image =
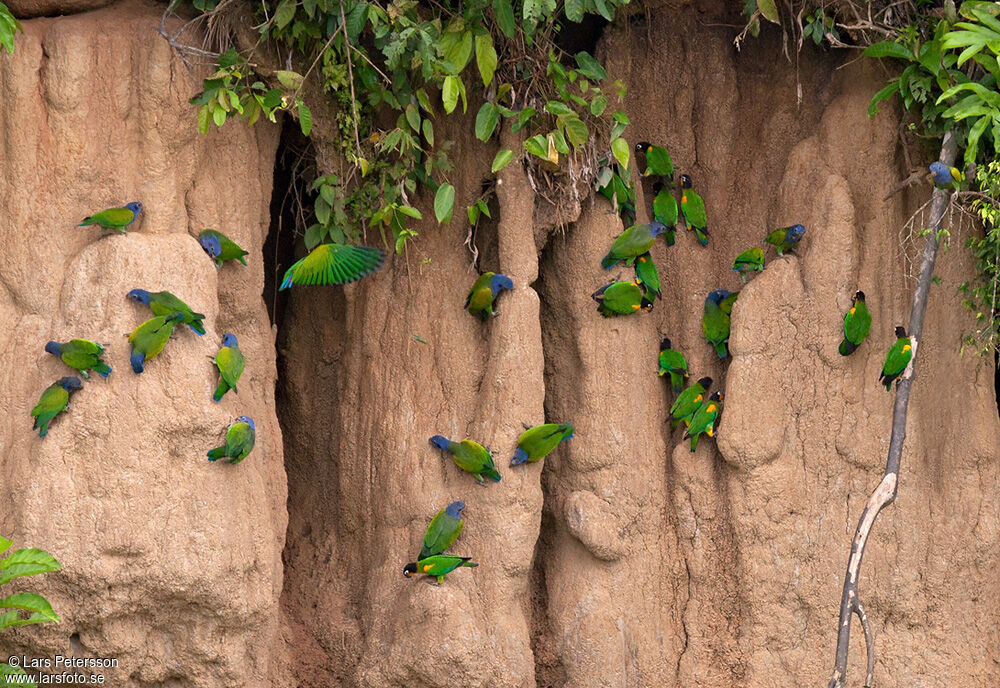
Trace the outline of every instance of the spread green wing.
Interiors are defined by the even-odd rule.
[[[381,249],[361,246],[355,246],[332,243],[319,245],[309,254],[291,266],[286,273],[280,289],[285,289],[295,285],[319,285],[342,284],[353,282],[377,270],[384,262],[386,255]]]

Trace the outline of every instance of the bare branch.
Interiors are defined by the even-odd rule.
[[[935,188],[932,198],[931,217],[923,251],[917,284],[913,296],[908,332],[913,342],[912,357],[909,365],[898,381],[893,413],[892,430],[888,456],[883,478],[869,498],[862,512],[852,543],[841,600],[834,668],[827,688],[841,688],[845,687],[852,614],[858,613],[864,628],[866,619],[858,597],[858,583],[861,565],[868,538],[875,521],[881,510],[894,501],[898,490],[899,471],[906,432],[907,409],[931,283],[939,244],[937,235],[952,196],[947,189]],[[942,143],[939,160],[949,166],[953,166],[957,153],[957,144],[951,132],[947,132]],[[870,637],[870,629],[865,629],[868,648],[869,687],[874,666],[874,650]]]

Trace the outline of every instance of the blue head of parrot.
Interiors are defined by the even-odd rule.
[[[461,519],[461,513],[465,506],[464,502],[460,501],[455,501],[450,504],[446,508],[445,512],[450,516],[457,519]]]
[[[491,281],[491,290],[494,297],[503,289],[509,290],[513,290],[513,281],[507,276],[499,273],[494,275]]]
[[[246,416],[241,416],[236,419],[237,423],[241,422],[245,423],[249,426],[252,431],[255,431],[255,426],[253,421],[250,417]]]
[[[68,376],[61,378],[58,382],[59,386],[63,388],[66,392],[71,392],[82,388],[82,382],[77,376]]]
[[[929,167],[935,183],[942,186],[948,185],[954,181],[950,168],[940,161],[934,161]]]
[[[230,333],[223,334],[222,343],[222,347],[232,347],[238,345],[238,341],[236,336]]]
[[[217,258],[221,253],[221,243],[217,236],[204,236],[199,238],[199,242],[206,253],[213,258]]]
[[[729,291],[724,289],[719,289],[710,293],[706,298],[706,304],[711,301],[718,305],[729,296],[732,294]]]
[[[140,214],[143,208],[141,202],[131,202],[123,206],[134,213],[134,215]]]
[[[439,449],[446,450],[448,449],[449,440],[443,436],[439,435],[436,435],[430,438],[430,443],[434,446]]]
[[[650,229],[650,233],[654,238],[661,235],[666,231],[666,227],[663,223],[656,221],[650,223],[649,227]]]
[[[799,223],[791,226],[786,230],[785,241],[787,243],[793,244],[798,242],[803,236],[805,232],[805,227]]]
[[[150,302],[150,294],[148,291],[141,289],[133,289],[127,293],[127,298],[137,302],[148,306]]]
[[[44,350],[49,353],[57,356],[61,356],[63,344],[55,341],[49,341],[45,346]]]

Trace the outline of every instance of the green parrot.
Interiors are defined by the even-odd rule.
[[[866,304],[864,291],[856,291],[852,298],[852,306],[844,318],[844,338],[839,348],[839,353],[843,356],[851,355],[866,338],[870,329],[872,318]]]
[[[211,450],[207,454],[209,461],[215,461],[221,458],[228,458],[231,464],[238,464],[250,454],[255,444],[255,426],[253,420],[246,416],[240,416],[227,428],[224,444]]]
[[[662,376],[669,373],[672,387],[675,394],[682,393],[684,381],[689,377],[688,366],[687,362],[683,354],[671,348],[671,342],[669,338],[663,338],[660,345],[659,362],[659,375]]]
[[[661,223],[655,221],[649,224],[636,224],[626,229],[614,240],[608,253],[601,261],[601,266],[605,269],[609,269],[617,263],[622,262],[631,265],[640,256],[649,252],[657,236],[664,233],[666,227]]]
[[[704,400],[692,417],[683,438],[691,438],[691,453],[696,451],[698,441],[700,434],[706,434],[710,437],[714,437],[715,424],[722,409],[723,394],[719,391],[715,391],[708,400]]]
[[[634,225],[635,220],[635,207],[636,195],[631,181],[624,177],[619,166],[615,164],[601,168],[598,179],[598,192],[610,201],[626,227]],[[600,185],[603,178],[607,179],[606,183]]]
[[[155,357],[162,351],[170,337],[177,322],[183,319],[183,313],[177,312],[167,316],[156,316],[139,325],[129,336],[128,341],[132,345],[131,364],[135,374],[141,374],[144,370],[144,365],[146,361]]]
[[[732,305],[731,297],[734,296],[728,290],[721,289],[711,292],[706,298],[704,304],[704,311],[702,321],[702,329],[707,342],[714,348],[720,359],[728,356],[728,343],[731,325],[730,316]]]
[[[787,252],[793,252],[804,235],[806,229],[800,224],[796,224],[791,226],[779,228],[768,234],[765,238],[765,242],[774,246],[778,256],[782,256]]]
[[[546,456],[552,451],[563,441],[570,439],[574,436],[574,428],[570,423],[559,424],[549,423],[526,429],[520,436],[518,440],[518,447],[509,465],[514,466],[529,462],[537,462]]]
[[[154,315],[169,315],[179,311],[183,316],[182,323],[187,325],[198,335],[204,335],[206,331],[203,323],[204,315],[193,311],[189,306],[169,291],[151,292],[141,289],[134,289],[127,293],[127,298],[148,306]]]
[[[636,279],[643,287],[645,292],[645,296],[651,301],[661,297],[661,284],[658,270],[649,253],[647,252],[637,258],[635,263]]]
[[[496,471],[491,452],[481,445],[468,439],[457,442],[451,441],[440,435],[436,435],[430,438],[431,444],[437,448],[449,452],[452,456],[454,463],[461,469],[473,474],[479,483],[484,485],[484,476],[495,482],[501,481],[501,475]]]
[[[698,242],[703,246],[707,246],[709,240],[707,230],[707,217],[704,202],[701,196],[692,190],[692,180],[689,175],[685,174],[680,176],[682,189],[682,193],[680,206],[687,228],[695,232]]]
[[[901,376],[912,359],[913,339],[908,336],[904,327],[898,325],[895,330],[897,339],[888,352],[878,381],[885,385],[886,390],[890,391],[892,382]]]
[[[465,306],[472,315],[478,315],[484,320],[491,316],[496,315],[493,308],[497,296],[503,290],[513,290],[513,281],[506,275],[490,272],[478,276],[467,295]]]
[[[386,255],[382,249],[368,247],[329,243],[316,246],[309,254],[292,265],[286,272],[279,289],[286,289],[293,285],[318,285],[347,284],[358,280],[379,269],[385,261]]]
[[[426,530],[418,560],[422,560],[445,551],[458,539],[463,527],[463,522],[460,515],[466,504],[460,501],[454,501],[444,509],[440,511],[433,517]]]
[[[460,567],[478,567],[477,563],[471,561],[471,557],[462,557],[453,555],[438,554],[405,565],[403,573],[408,578],[419,573],[438,579],[436,585],[441,585],[448,574]]]
[[[246,267],[247,263],[245,256],[249,254],[220,231],[211,229],[205,229],[198,235],[198,240],[203,249],[216,263],[217,268],[221,268],[226,261],[237,260]]]
[[[673,180],[674,171],[674,167],[668,151],[664,147],[651,145],[649,142],[642,141],[635,145],[635,153],[644,155],[645,159],[645,165],[642,175],[646,177],[653,176],[657,176],[662,177],[668,183]]]
[[[719,308],[728,315],[731,315],[734,305],[737,300],[739,295],[739,291],[731,293],[727,296],[723,298],[719,304]]]
[[[127,227],[131,225],[142,211],[142,204],[138,202],[131,202],[122,207],[103,210],[85,218],[78,226],[97,225],[101,227],[101,237],[109,231],[115,229],[124,235]]]
[[[82,382],[76,376],[68,376],[62,378],[44,390],[38,402],[32,410],[31,415],[34,419],[33,429],[39,429],[39,437],[46,437],[50,424],[55,417],[67,409],[71,394],[82,388]]]
[[[671,247],[675,242],[675,232],[678,215],[678,206],[672,190],[663,184],[655,184],[654,189],[655,196],[653,203],[653,210],[654,220],[663,224],[666,228],[664,233],[666,245]]]
[[[89,379],[89,371],[93,370],[106,379],[113,369],[101,359],[105,349],[102,345],[86,339],[73,339],[68,342],[62,343],[50,340],[45,346],[44,351],[57,356],[67,365],[80,373],[84,379]]]
[[[592,298],[598,303],[598,310],[604,317],[631,314],[640,310],[651,311],[654,303],[643,295],[639,282],[628,282],[616,281],[606,285],[593,294]]]
[[[215,356],[214,361],[220,375],[218,384],[213,394],[213,400],[218,403],[230,389],[237,393],[236,385],[243,372],[245,364],[245,359],[240,349],[235,335],[226,332],[222,339],[222,346]]]
[[[950,167],[938,161],[936,161],[929,166],[930,172],[935,185],[941,188],[951,188],[958,190],[964,178],[963,173],[958,169],[954,167]]]
[[[679,394],[670,408],[670,415],[671,429],[676,428],[678,424],[682,422],[687,426],[695,413],[700,407],[705,395],[712,385],[713,381],[712,377],[703,377]]]
[[[743,283],[746,283],[746,274],[750,273],[763,271],[765,263],[763,249],[759,247],[753,247],[739,254],[736,258],[733,265],[733,270],[738,272]]]

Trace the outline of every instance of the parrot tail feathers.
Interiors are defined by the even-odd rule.
[[[481,475],[495,482],[501,482],[501,475],[494,469],[485,469]]]
[[[674,227],[668,227],[665,233],[665,242],[667,246],[674,246],[676,238],[676,233]]]
[[[601,267],[604,269],[609,269],[615,265],[618,261],[618,259],[614,258],[610,251],[601,261]]]
[[[228,384],[221,378],[213,394],[213,401],[220,402],[223,397],[227,392],[229,388]]]
[[[524,450],[519,447],[516,451],[512,459],[511,458],[510,466],[515,466],[523,464],[529,460],[529,456]]]
[[[214,461],[224,457],[226,449],[225,445],[222,445],[211,450],[207,452],[208,460],[210,461]]]
[[[697,445],[698,443],[699,435],[695,435],[691,437],[691,447],[690,451],[693,453],[696,452]]]
[[[247,266],[248,264],[245,258],[246,253],[245,252],[244,256],[239,257],[240,262],[243,266]]]
[[[845,338],[842,342],[839,347],[839,353],[843,356],[847,356],[854,352],[859,346],[850,341]]]
[[[470,560],[466,560],[465,562],[464,560],[461,566],[466,567],[478,567],[479,564]]]
[[[189,324],[190,329],[200,336],[206,334],[206,330],[202,321],[205,316],[200,314],[194,314],[194,319]]]
[[[678,373],[671,372],[670,376],[672,389],[675,394],[680,394],[683,390],[683,376]]]
[[[723,342],[715,345],[715,349],[717,354],[720,359],[724,359],[728,354],[727,342]]]
[[[130,359],[133,371],[137,374],[141,374],[144,370],[145,354],[137,351],[133,349]]]
[[[708,246],[709,240],[707,232],[707,228],[695,228],[695,232],[698,242],[703,246]]]
[[[93,367],[94,371],[103,378],[107,378],[112,371],[112,367],[102,361],[98,361]]]

